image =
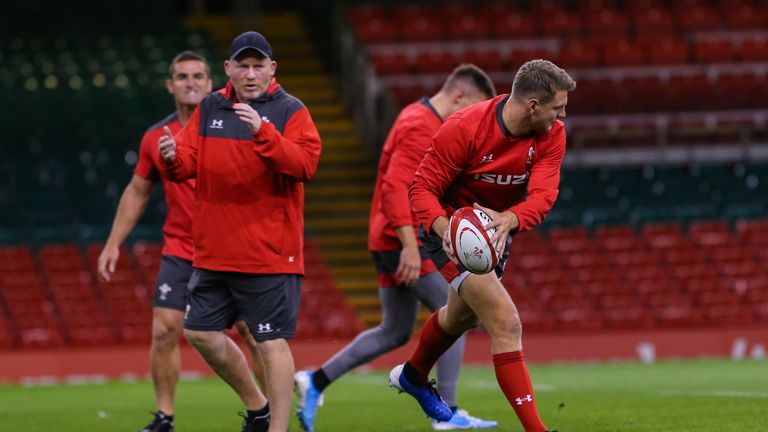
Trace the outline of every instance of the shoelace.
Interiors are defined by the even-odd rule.
[[[437,384],[436,379],[433,378],[433,379],[424,384],[424,385],[428,387],[430,394],[434,395],[441,399],[442,399],[438,392],[436,388]]]

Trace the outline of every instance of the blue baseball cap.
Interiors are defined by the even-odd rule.
[[[243,52],[249,49],[256,50],[264,56],[269,58],[273,58],[271,45],[263,35],[254,31],[248,31],[237,36],[232,42],[229,49],[229,58],[230,60],[235,58]]]

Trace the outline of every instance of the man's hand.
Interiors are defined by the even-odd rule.
[[[412,288],[419,281],[422,261],[418,246],[419,245],[414,246],[405,246],[401,251],[399,264],[397,269],[395,275],[399,283]]]
[[[236,113],[243,122],[245,122],[252,134],[257,133],[260,129],[262,121],[260,114],[248,104],[242,103],[236,103],[233,107]]]
[[[167,126],[164,126],[164,130],[165,134],[159,138],[158,145],[159,151],[162,158],[167,162],[174,162],[176,155],[176,143],[170,130]]]
[[[444,216],[440,216],[433,221],[432,226],[432,231],[441,237],[443,243],[442,246],[443,250],[451,261],[458,265],[458,261],[456,260],[452,245],[449,236],[449,219]]]
[[[483,227],[487,230],[493,228],[497,229],[495,233],[491,238],[491,242],[494,246],[500,258],[502,255],[506,244],[507,238],[511,232],[519,227],[519,221],[516,215],[510,211],[498,212],[475,203],[473,207],[486,213],[491,219],[493,221]]]
[[[111,275],[115,272],[116,264],[120,254],[119,247],[105,246],[98,258],[97,263],[97,271],[100,281],[105,282],[109,282],[111,279]]]

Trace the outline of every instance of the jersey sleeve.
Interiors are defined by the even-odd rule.
[[[469,134],[461,126],[461,117],[449,117],[432,139],[432,144],[422,160],[415,174],[413,183],[409,192],[411,205],[420,223],[424,224],[427,229],[431,228],[433,222],[437,217],[446,216],[445,212],[439,200],[448,186],[462,170],[466,164],[468,149],[470,142]]]
[[[197,166],[198,141],[200,138],[199,128],[200,122],[200,107],[198,106],[188,121],[182,129],[173,136],[176,142],[176,156],[173,161],[168,162],[161,158],[162,162],[161,173],[170,180],[176,182],[180,182],[190,178],[196,177]]]
[[[565,128],[561,127],[549,137],[549,141],[545,147],[547,151],[532,165],[527,191],[527,198],[522,202],[509,208],[518,217],[519,223],[518,232],[528,231],[541,223],[551,209],[557,197],[560,179],[560,171],[566,148]]]
[[[293,114],[286,124],[283,135],[282,136],[270,122],[263,122],[259,130],[254,136],[254,150],[271,169],[300,181],[309,181],[317,170],[321,149],[321,139],[307,108],[301,108]]]
[[[413,181],[415,172],[431,144],[433,132],[426,124],[412,124],[404,127],[400,132],[386,172],[382,175],[381,190],[381,210],[391,226],[395,228],[412,225],[413,219],[409,197],[409,189]]]
[[[160,177],[160,171],[157,169],[156,160],[153,156],[153,152],[157,152],[157,134],[153,133],[153,131],[147,131],[143,136],[139,148],[138,161],[134,169],[134,173],[144,179],[156,183]]]

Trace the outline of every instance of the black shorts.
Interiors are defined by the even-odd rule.
[[[378,282],[380,287],[391,287],[400,285],[396,275],[400,262],[401,250],[394,251],[371,251],[372,260],[377,273]],[[422,261],[420,272],[420,277],[438,271],[432,262],[423,246],[419,246],[419,250]]]
[[[231,327],[238,320],[244,319],[256,341],[263,341],[283,338],[288,339],[295,336],[300,299],[300,276],[293,274],[254,274],[207,270],[195,268],[189,283],[189,305],[186,312],[184,325],[186,329],[202,331],[220,331]]]
[[[443,243],[442,238],[430,230],[426,230],[425,226],[422,223],[419,228],[419,237],[423,244],[425,249],[437,268],[449,283],[458,291],[461,282],[471,273],[460,264],[452,262],[442,248]],[[508,236],[504,250],[494,271],[499,280],[503,274],[505,265],[509,255],[509,248],[512,236]]]
[[[161,256],[161,264],[157,275],[153,306],[173,309],[185,312],[188,298],[188,290],[187,286],[193,271],[192,262],[174,256],[166,255]]]

